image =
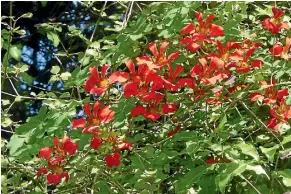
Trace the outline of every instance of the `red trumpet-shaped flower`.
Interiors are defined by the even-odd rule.
[[[289,26],[288,22],[283,22],[281,18],[284,14],[284,11],[280,9],[275,8],[277,7],[272,7],[273,16],[272,18],[268,18],[264,19],[262,24],[264,28],[270,31],[274,34],[280,33],[278,32],[282,29],[290,30],[290,24]]]
[[[157,44],[154,42],[149,44],[148,47],[153,55],[153,57],[152,58],[148,56],[137,57],[136,59],[138,65],[145,64],[151,69],[158,69],[169,63],[170,63],[175,59],[179,57],[180,53],[181,52],[176,52],[172,53],[166,57],[165,53],[167,48],[169,44],[169,42],[165,41],[163,41],[160,46],[160,49],[158,53]]]
[[[67,154],[71,155],[75,154],[76,150],[77,150],[78,144],[74,142],[73,143],[69,137],[64,137],[61,142],[60,144],[58,138],[53,138],[53,140],[54,148],[47,147],[39,149],[39,153],[38,157],[41,158],[43,158],[48,160],[52,157],[54,152],[56,152],[58,156],[59,157],[64,158]]]
[[[283,43],[275,43],[271,49],[270,47],[270,53],[271,51],[272,55],[281,57],[281,58],[286,60],[291,59],[291,37],[286,37],[286,42],[284,48],[282,44]]]
[[[120,164],[120,154],[119,152],[115,152],[115,153],[110,154],[105,157],[105,160],[108,167],[111,168],[114,166],[119,166]]]
[[[283,97],[283,99],[281,99],[279,106],[277,105],[272,108],[269,112],[273,118],[269,118],[267,121],[267,125],[268,127],[273,129],[277,132],[278,132],[281,125],[285,123],[286,124],[288,124],[288,121],[291,117],[291,106],[286,104],[286,101]]]
[[[217,81],[228,77],[229,73],[228,71],[220,69],[224,67],[224,62],[221,60],[217,58],[212,58],[209,66],[208,67],[207,60],[203,58],[200,58],[199,61],[201,63],[196,64],[190,71],[191,78],[192,77],[198,77],[199,82],[201,79],[205,84],[209,84],[214,85]]]
[[[50,184],[57,184],[61,182],[62,178],[65,178],[65,181],[68,182],[69,177],[68,172],[65,171],[64,172],[62,167],[58,165],[49,165],[49,167],[47,168],[40,168],[37,173],[37,177],[39,177],[44,174],[47,174],[47,183]]]
[[[215,16],[214,14],[210,14],[207,18],[205,22],[203,20],[203,14],[199,12],[194,12],[195,16],[198,22],[198,25],[196,26],[192,24],[190,24],[185,27],[181,30],[181,35],[197,33],[200,34],[204,34],[211,37],[223,36],[224,35],[223,28],[224,27],[214,24],[211,23]]]
[[[140,105],[139,105],[131,110],[131,116],[134,117],[139,115],[143,115],[145,118],[150,119],[154,121],[161,117],[160,110],[161,109],[164,114],[166,114],[174,112],[177,110],[177,106],[173,103],[163,103],[160,107],[160,103],[164,96],[165,95],[154,92],[152,92],[148,94],[143,100],[147,102],[146,106]]]
[[[107,78],[106,74],[108,69],[109,69],[109,66],[105,65],[102,65],[102,69],[100,74],[96,66],[90,69],[91,75],[87,81],[86,82],[84,87],[87,92],[90,92],[90,94],[96,94],[100,96],[101,95],[110,87],[110,85],[117,81],[119,82],[123,82],[127,81],[129,74],[125,72],[122,72],[118,71],[112,74]]]
[[[168,65],[168,70],[166,74],[165,73],[164,84],[165,88],[166,88],[172,91],[176,91],[180,88],[184,86],[194,87],[193,86],[193,79],[191,78],[179,78],[179,75],[183,72],[184,68],[183,66],[179,65],[177,65],[175,70],[174,71],[171,65]]]
[[[216,44],[218,48],[218,53],[212,53],[208,54],[207,58],[215,58],[215,57],[219,59],[225,63],[226,64],[229,60],[231,55],[230,50],[233,49],[237,48],[237,49],[241,47],[239,42],[228,41],[225,46],[218,40],[217,39]]]
[[[194,53],[201,48],[203,48],[204,45],[205,47],[205,43],[203,42],[212,43],[212,41],[211,39],[206,36],[208,35],[195,33],[185,37],[179,41],[180,44],[184,44],[186,45],[186,49]]]
[[[132,81],[124,85],[124,94],[127,98],[131,96],[137,96],[141,99],[145,99],[149,92],[154,91],[160,90],[160,89],[164,88],[164,79],[160,76],[158,75],[156,71],[150,70],[145,74],[142,74],[145,76],[141,76],[141,81],[137,82],[137,81],[134,82]],[[143,69],[145,70],[143,71],[147,71],[146,69],[148,68],[146,64]]]
[[[232,59],[236,61],[236,63],[232,63],[227,67],[229,68],[233,66],[236,66],[236,69],[238,73],[248,73],[251,69],[252,68],[261,68],[263,65],[264,64],[263,61],[259,60],[255,60],[251,61],[249,59],[251,55],[255,52],[255,48],[250,48],[252,49],[246,49],[245,51],[241,50],[237,50],[237,52],[230,57]]]
[[[70,138],[68,137],[64,137],[60,143],[58,138],[54,138],[53,141],[54,147],[52,148],[46,147],[39,150],[39,154],[38,157],[40,158],[44,158],[49,161],[48,162],[48,167],[46,168],[40,168],[37,173],[37,177],[39,177],[44,174],[47,174],[47,182],[50,184],[57,184],[63,179],[61,178],[65,178],[66,182],[68,181],[69,177],[68,172],[64,171],[63,168],[64,164],[64,160],[67,155],[67,154],[71,155],[75,154],[78,147],[78,145],[76,142],[72,142]]]
[[[88,117],[87,119],[83,118],[79,119],[76,119],[72,121],[72,128],[83,128],[83,133],[89,133],[97,135],[100,133],[97,131],[102,123],[108,123],[114,118],[115,112],[111,110],[110,110],[109,106],[102,106],[102,103],[97,101],[94,105],[93,108],[92,112],[91,109],[91,105],[89,104],[85,104],[83,107],[84,110]]]
[[[127,99],[131,96],[141,96],[145,93],[148,93],[150,89],[151,90],[157,90],[162,88],[163,86],[163,81],[161,77],[154,71],[149,68],[146,64],[142,64],[138,66],[138,71],[135,70],[135,68],[134,64],[132,60],[126,61],[126,65],[130,71],[129,80],[129,82],[124,85],[124,94]]]
[[[252,102],[257,101],[263,101],[264,104],[269,104],[269,105],[273,104],[277,102],[277,100],[280,100],[286,96],[288,96],[288,90],[287,88],[283,89],[277,91],[274,86],[274,85],[276,82],[276,80],[272,80],[270,85],[265,81],[260,82],[260,84],[264,90],[264,94],[263,94],[259,92],[255,92],[250,95],[251,100]]]

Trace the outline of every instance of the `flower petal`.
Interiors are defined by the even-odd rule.
[[[91,140],[90,145],[93,149],[98,150],[102,143],[102,140],[101,139],[97,137],[93,137]]]
[[[162,110],[164,114],[172,113],[176,111],[178,109],[176,104],[172,103],[166,103],[162,105]]]
[[[130,82],[126,84],[125,83],[124,90],[124,95],[127,99],[128,98],[132,96],[137,96],[139,94],[138,85],[137,83]]]
[[[72,128],[82,128],[86,126],[86,119],[80,118],[81,119],[76,119],[72,120]]]
[[[41,158],[49,159],[52,155],[53,149],[49,147],[44,147],[46,148],[42,148],[39,150],[39,154],[38,157]]]
[[[120,82],[122,83],[127,81],[129,77],[129,73],[125,72],[122,72],[118,71],[113,73],[112,73],[109,78],[110,83]]]
[[[104,106],[98,113],[98,118],[100,118],[104,123],[108,123],[114,118],[115,112],[113,110],[109,109],[109,106]]]
[[[181,35],[190,34],[192,31],[193,33],[195,29],[195,25],[191,23],[186,26],[182,28],[180,33]]]
[[[131,115],[132,117],[136,117],[137,115],[141,115],[145,114],[146,111],[144,107],[140,105],[136,107],[131,110]]]
[[[110,154],[106,156],[105,157],[105,161],[108,167],[111,168],[114,166],[119,166],[120,164],[120,156],[119,152],[115,152],[115,153]]]
[[[223,29],[224,31],[223,27],[218,25],[212,24],[211,26],[211,30],[210,35],[211,37],[224,36],[224,32]]]

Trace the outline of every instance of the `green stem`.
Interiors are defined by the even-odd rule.
[[[3,89],[6,77],[7,70],[9,57],[10,53],[10,49],[12,38],[13,29],[12,26],[12,1],[10,1],[10,26],[9,41],[8,47],[6,60],[2,61],[6,63],[2,63],[4,64],[4,76],[3,78],[1,87],[3,91]]]

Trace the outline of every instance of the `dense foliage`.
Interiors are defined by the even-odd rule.
[[[71,24],[63,18],[58,22],[48,22],[35,25],[39,34],[48,39],[39,43],[47,48],[35,52],[37,56],[47,52],[52,54],[44,60],[56,62],[51,66],[37,65],[41,60],[31,61],[23,55],[25,46],[12,39],[26,32],[16,25],[18,20],[33,18],[32,12],[18,17],[2,16],[2,95],[2,127],[12,130],[12,138],[2,139],[2,192],[46,193],[53,191],[57,193],[268,193],[283,193],[291,190],[291,170],[290,166],[291,140],[290,124],[291,114],[291,41],[290,20],[291,6],[289,2],[266,3],[226,2],[221,3],[179,2],[155,2],[148,4],[132,2],[121,4],[126,14],[120,22],[120,13],[111,15],[105,11],[116,4],[97,4],[88,2],[81,5],[98,15],[91,29]],[[27,72],[33,67],[39,70],[51,72],[48,83],[62,83],[62,87],[54,90],[48,88],[19,94],[19,88],[14,87],[14,83],[32,85],[33,77]],[[11,107],[27,100],[38,100],[41,107],[36,114],[20,124],[11,118],[14,113]],[[3,92],[4,83],[12,85]],[[97,36],[97,32],[102,25],[102,35]],[[75,44],[76,39],[82,43]]]

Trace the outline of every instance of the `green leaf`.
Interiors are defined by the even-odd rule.
[[[188,154],[192,157],[199,149],[200,147],[199,142],[195,142],[189,141],[191,142],[186,142],[186,150]]]
[[[22,46],[20,45],[11,45],[9,51],[9,52],[12,58],[13,57],[15,60],[20,61],[21,59],[21,50]]]
[[[30,18],[34,15],[30,12],[26,13],[20,16],[18,19],[23,18]]]
[[[291,135],[290,135],[283,137],[283,141],[281,142],[283,145],[287,143],[291,142]]]
[[[61,79],[65,81],[69,80],[70,76],[71,78],[71,73],[67,72],[65,72],[60,75]]]
[[[243,154],[251,156],[257,161],[259,161],[259,155],[257,151],[253,145],[249,144],[248,144],[241,142],[241,143],[234,145],[241,150]]]
[[[56,32],[52,31],[48,31],[50,32],[47,32],[47,38],[52,41],[52,42],[55,48],[56,47],[59,45],[60,41],[59,36]]]
[[[188,172],[181,178],[175,183],[175,187],[176,193],[186,193],[186,190],[190,188],[193,184],[198,182],[203,174],[206,172],[207,166],[204,166],[202,165],[195,168],[189,170],[191,171]]]
[[[16,155],[15,155],[18,150],[23,147],[25,142],[27,142],[28,138],[28,136],[18,135],[16,134],[12,136],[8,144],[7,143],[7,148],[10,149],[9,152],[9,154],[13,156],[18,156]]]
[[[49,71],[53,74],[58,74],[60,70],[60,67],[58,66],[52,66],[51,70]]]
[[[217,177],[216,175],[216,179],[215,181],[217,185],[222,193],[225,193],[225,189],[227,185],[232,179],[235,176],[239,175],[245,171],[247,165],[242,163],[243,164],[231,163],[227,165],[226,169],[221,172]]]
[[[247,166],[246,170],[250,170],[253,171],[258,175],[262,174],[266,175],[266,176],[270,181],[270,178],[266,172],[261,165],[247,165]]]
[[[24,64],[24,66],[23,64],[19,70],[21,72],[27,72],[25,71],[29,70],[29,66]]]
[[[138,34],[134,35],[135,34],[128,36],[134,41],[138,40],[138,39],[142,38],[143,34]]]
[[[283,181],[282,181],[285,186],[290,187],[291,187],[291,169],[286,169],[283,171],[279,171],[278,173],[279,177],[282,177],[283,179]]]
[[[227,122],[227,118],[226,114],[223,114],[223,115],[220,120],[220,122],[218,126],[215,130],[215,131],[219,131],[223,130],[226,122]]]
[[[276,153],[276,151],[279,147],[279,145],[275,145],[275,146],[269,148],[265,148],[261,146],[260,147],[261,150],[263,154],[264,153],[268,159],[268,161],[273,162],[275,153]]]

